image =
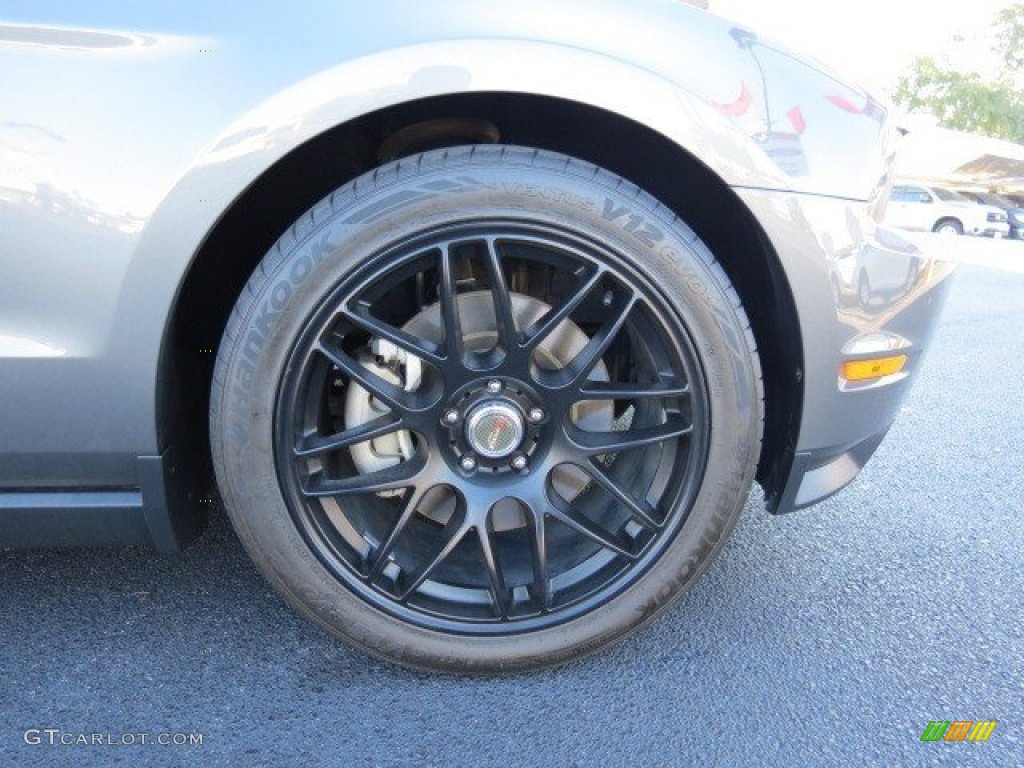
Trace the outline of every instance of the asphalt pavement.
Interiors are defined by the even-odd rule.
[[[296,616],[256,573],[221,514],[198,543],[180,555],[165,557],[141,550],[0,552],[0,766],[120,765],[283,766],[783,766],[1024,765],[1024,273],[1024,242],[965,260],[921,377],[878,453],[851,488],[812,509],[777,518],[765,514],[755,494],[727,547],[697,586],[654,626],[610,651],[554,671],[506,679],[465,679],[406,671],[353,652]],[[932,720],[998,720],[986,743],[921,742],[920,736]]]

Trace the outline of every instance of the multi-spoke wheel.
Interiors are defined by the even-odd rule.
[[[213,397],[212,432],[219,483],[240,536],[264,572],[303,612],[365,649],[413,665],[483,671],[555,664],[615,640],[653,616],[692,581],[723,541],[745,500],[758,454],[761,422],[760,381],[747,323],[725,276],[689,230],[654,201],[611,174],[565,157],[514,148],[479,147],[430,153],[394,164],[347,186],[302,218],[266,258],[240,300],[221,349]]]

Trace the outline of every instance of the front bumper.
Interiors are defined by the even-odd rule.
[[[803,409],[793,464],[782,491],[768,501],[771,511],[784,512],[812,505],[837,492],[854,479],[887,433],[912,383],[936,327],[954,264],[919,248],[894,231],[877,227],[864,202],[764,190],[739,189],[735,190],[757,218],[776,251],[788,277],[800,323],[804,371]],[[906,364],[897,374],[860,382],[845,381],[841,373],[844,363],[887,353],[906,355]]]

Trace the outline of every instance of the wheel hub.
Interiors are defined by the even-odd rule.
[[[466,420],[466,438],[470,446],[476,453],[491,459],[503,458],[512,454],[519,446],[525,433],[525,424],[522,414],[509,402],[501,400],[489,400],[474,408]]]

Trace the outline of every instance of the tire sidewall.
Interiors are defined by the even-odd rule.
[[[663,206],[616,176],[564,157],[508,148],[476,148],[463,151],[439,151],[396,163],[347,185],[307,214],[265,259],[244,293],[221,346],[214,383],[211,434],[218,482],[237,534],[265,576],[310,618],[334,633],[376,655],[409,665],[465,672],[488,672],[549,666],[593,651],[649,622],[697,578],[726,539],[747,497],[759,453],[762,416],[758,373],[749,330],[732,287],[703,244]],[[689,517],[657,561],[636,581],[598,609],[566,623],[530,633],[485,638],[453,635],[415,626],[368,605],[338,581],[318,559],[291,517],[277,478],[274,442],[274,415],[281,379],[297,339],[331,290],[389,246],[435,227],[480,220],[481,210],[490,218],[528,221],[584,234],[616,254],[672,308],[690,335],[701,366],[711,413],[706,472]]]

